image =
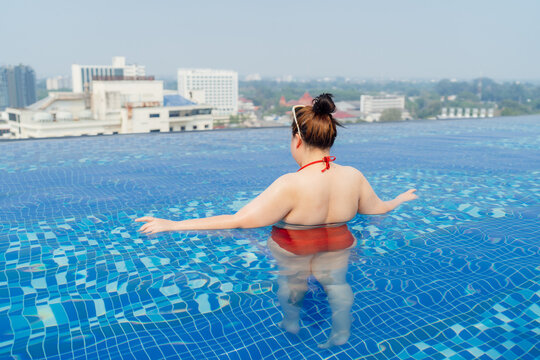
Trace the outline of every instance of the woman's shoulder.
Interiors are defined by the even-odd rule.
[[[352,166],[346,165],[342,165],[336,164],[341,170],[342,171],[347,173],[351,175],[351,176],[360,177],[360,178],[364,176],[363,175],[361,171]]]

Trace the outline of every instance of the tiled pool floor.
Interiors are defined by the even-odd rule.
[[[323,289],[311,279],[302,314],[302,328],[298,336],[285,334],[275,324],[282,319],[276,295],[276,263],[266,245],[269,229],[198,231],[141,236],[133,219],[146,214],[175,219],[233,213],[281,174],[297,170],[289,152],[289,129],[274,129],[118,136],[0,142],[0,358],[30,359],[274,359],[533,359],[539,357],[540,321],[539,251],[540,221],[540,116],[472,120],[356,125],[341,130],[333,152],[338,163],[352,165],[363,171],[381,198],[389,198],[410,187],[417,187],[420,198],[386,215],[358,216],[348,224],[359,241],[351,256],[348,277],[354,292],[352,336],[347,344],[324,351],[315,346],[326,339],[330,328],[330,311]]]

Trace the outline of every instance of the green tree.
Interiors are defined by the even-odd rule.
[[[502,109],[501,114],[503,116],[514,116],[526,114],[530,113],[528,107],[513,100],[505,100],[501,102]]]
[[[393,108],[389,109],[384,109],[379,120],[381,122],[393,121],[397,121],[401,120],[401,117],[402,113],[401,109],[396,108]]]

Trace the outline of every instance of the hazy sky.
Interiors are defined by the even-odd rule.
[[[464,0],[440,1],[436,0],[308,1],[233,1],[147,1],[129,0],[56,1],[0,0],[0,65],[23,63],[33,67],[39,77],[70,74],[71,64],[110,64],[112,55],[125,55],[128,62],[146,65],[148,75],[175,76],[177,67],[204,67],[232,69],[243,75],[257,72],[263,76],[280,76],[288,74],[303,77],[339,76],[377,78],[470,78],[485,76],[497,79],[540,79],[540,1],[536,0]]]

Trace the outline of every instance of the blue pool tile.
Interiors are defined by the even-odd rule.
[[[0,198],[0,315],[9,321],[0,322],[0,357],[67,359],[135,359],[148,357],[174,359],[336,359],[345,358],[492,359],[537,358],[538,319],[540,315],[537,274],[540,155],[540,118],[534,117],[356,125],[341,130],[333,150],[339,162],[361,169],[381,198],[389,199],[408,187],[418,187],[419,199],[383,216],[357,216],[348,224],[359,241],[351,256],[347,277],[355,294],[352,334],[348,344],[322,352],[315,346],[329,335],[331,314],[326,295],[318,282],[310,280],[302,314],[302,329],[298,336],[287,336],[274,324],[281,319],[276,283],[277,265],[266,245],[270,228],[158,234],[150,237],[139,234],[132,219],[148,214],[176,220],[234,212],[282,174],[297,170],[288,150],[289,129],[282,128],[251,131],[145,135],[1,142],[0,194],[14,194]]]

